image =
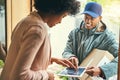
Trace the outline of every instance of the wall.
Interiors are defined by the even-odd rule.
[[[31,0],[6,0],[6,3],[7,7],[6,5],[7,12],[6,10],[7,16],[7,48],[8,48],[11,41],[11,34],[13,30],[14,29],[16,24],[23,18],[30,13],[31,7]]]

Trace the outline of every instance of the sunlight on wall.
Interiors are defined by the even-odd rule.
[[[120,10],[117,9],[120,8],[120,4],[119,6],[120,2],[120,1],[115,0],[117,1],[113,1],[111,5],[107,5],[104,9],[103,7],[103,20],[107,25],[107,26],[116,36],[116,40],[119,41],[119,36],[120,22]]]

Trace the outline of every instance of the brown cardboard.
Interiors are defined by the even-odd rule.
[[[98,66],[108,63],[109,60],[110,62],[113,58],[114,60],[114,58],[109,52],[104,50],[94,49],[84,60],[84,61],[79,65],[83,67],[94,66]],[[92,80],[92,78],[88,75],[85,73],[82,77],[82,78],[79,79],[81,80]],[[108,60],[108,61],[107,62],[107,60]]]

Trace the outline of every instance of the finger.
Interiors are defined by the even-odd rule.
[[[77,70],[78,66],[78,65],[75,58],[73,58],[72,61],[73,64],[76,68]]]
[[[72,62],[75,67],[74,69],[77,71],[78,69],[78,63],[74,57],[72,60]]]
[[[73,58],[75,57],[71,58],[71,61],[75,67],[76,71],[78,68],[78,62],[77,58]]]
[[[73,63],[72,63],[68,60],[63,61],[70,66],[72,68],[76,68]]]
[[[73,62],[74,57],[71,57],[69,60],[70,62],[74,64],[74,60]]]
[[[69,60],[72,64],[72,59],[70,59]]]
[[[66,67],[71,67],[67,64],[66,64],[64,60],[62,61],[60,60],[58,64],[61,64]]]
[[[91,76],[93,76],[93,72],[94,74],[93,70],[86,70],[86,73]]]
[[[89,66],[91,67],[87,67],[87,70],[92,69],[95,67],[93,66]]]
[[[76,66],[77,69],[78,67],[78,63],[77,59],[74,58],[73,60],[74,62],[75,67]]]
[[[78,67],[78,59],[76,57],[72,57],[68,60],[76,67],[74,67],[77,71]]]
[[[55,78],[53,73],[49,72],[47,72],[49,77],[49,79],[47,80],[54,80],[54,78]]]

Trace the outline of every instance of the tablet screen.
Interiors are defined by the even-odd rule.
[[[75,69],[71,68],[66,68],[57,74],[60,76],[64,76],[75,77],[80,77],[84,74],[85,70],[85,68],[83,67],[79,67],[77,71]]]

